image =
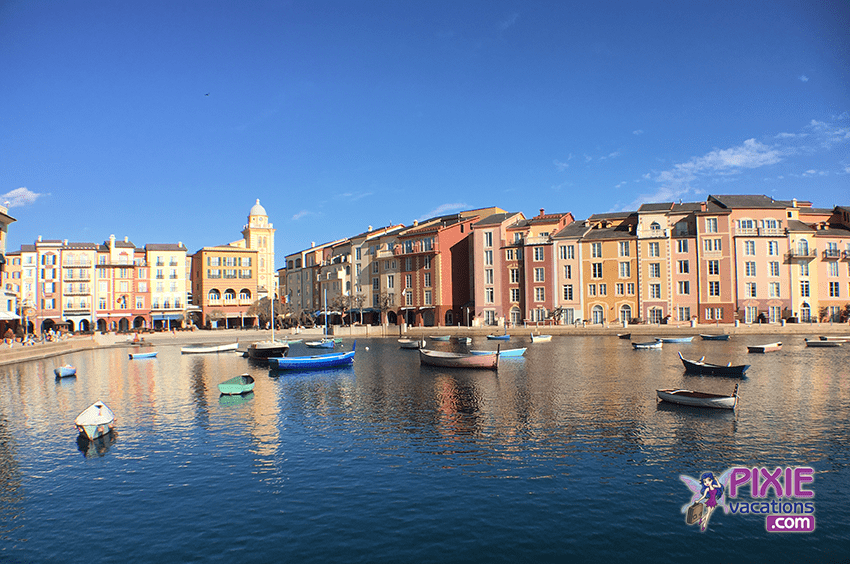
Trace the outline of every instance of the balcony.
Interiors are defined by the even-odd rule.
[[[439,243],[435,241],[427,250],[421,241],[416,241],[409,247],[403,243],[396,246],[393,252],[395,256],[416,254],[423,253],[436,253],[440,252],[440,247]]]
[[[785,255],[786,260],[811,260],[815,259],[817,255],[815,251],[811,250],[796,249],[794,250],[789,250]]]
[[[822,254],[823,260],[838,260],[842,258],[842,252],[838,249],[825,249]]]
[[[787,230],[784,228],[739,228],[735,227],[733,230],[733,236],[762,237],[783,237],[787,235]]]

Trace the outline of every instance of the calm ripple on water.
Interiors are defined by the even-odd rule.
[[[666,562],[703,561],[847,561],[850,550],[847,531],[848,419],[850,412],[850,349],[808,349],[792,338],[780,353],[748,356],[745,344],[758,344],[760,337],[665,346],[661,351],[633,351],[629,342],[611,337],[556,337],[548,344],[513,338],[508,346],[530,346],[524,358],[502,360],[499,372],[421,368],[416,351],[399,350],[394,339],[360,339],[353,368],[279,375],[234,354],[181,355],[178,347],[159,347],[158,358],[130,361],[124,349],[88,351],[0,369],[0,562],[290,562],[563,562],[567,558]],[[686,525],[681,510],[691,495],[678,476],[723,471],[733,466],[812,466],[816,472],[813,484],[816,528],[812,533],[768,533],[763,516],[714,512],[707,533]],[[737,413],[707,411],[655,403],[655,388],[681,387],[729,394],[739,382],[741,403]],[[72,423],[77,414],[98,399],[116,412],[117,432],[105,440],[79,443]],[[684,374],[676,351],[688,357],[752,365],[745,380]],[[255,392],[243,397],[219,397],[217,383],[245,371],[256,378]],[[77,366],[78,378],[55,380],[52,368],[67,362]],[[495,344],[476,338],[472,348],[495,348]],[[434,348],[463,350],[465,346],[437,342]],[[737,500],[750,502],[748,486]],[[291,355],[309,354],[296,344]]]

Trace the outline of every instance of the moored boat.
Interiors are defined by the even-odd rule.
[[[501,357],[522,357],[528,348],[522,347],[524,348],[502,349],[498,351]],[[492,354],[497,351],[471,350],[470,349],[469,353],[475,355],[481,355]]]
[[[664,343],[687,343],[692,342],[693,336],[688,336],[686,337],[666,337],[656,338],[656,342],[657,341]]]
[[[682,362],[687,372],[699,374],[714,375],[736,376],[743,377],[750,365],[742,365],[732,366],[731,363],[726,365],[721,365],[704,362],[704,357],[697,361],[686,359],[679,351],[678,355]]]
[[[495,334],[489,334],[485,337],[490,340],[509,340],[511,335],[507,334],[497,335]]]
[[[216,353],[230,351],[235,351],[238,347],[238,342],[236,343],[204,345],[203,344],[189,345],[181,348],[181,354],[193,354]]]
[[[828,348],[839,347],[843,345],[844,341],[832,340],[817,340],[803,339],[807,347]]]
[[[153,358],[157,356],[157,352],[155,350],[154,352],[136,353],[129,353],[129,358],[132,359]]]
[[[70,365],[66,365],[55,368],[54,371],[56,378],[71,377],[76,376],[76,368]]]
[[[308,341],[304,343],[307,347],[312,348],[324,348],[333,349],[335,346],[335,341],[332,339],[324,339],[317,341]]]
[[[419,349],[421,364],[443,367],[462,368],[498,369],[499,351],[492,352],[488,354],[468,354]]]
[[[416,349],[421,348],[425,346],[425,340],[405,339],[397,339],[401,349]]]
[[[255,382],[253,377],[248,374],[244,374],[231,378],[218,384],[218,387],[221,394],[226,395],[239,395],[251,392],[254,388]]]
[[[632,342],[632,345],[635,350],[654,349],[661,349],[663,345],[663,342],[655,340],[657,341],[650,342],[638,343]]]
[[[725,334],[711,335],[707,334],[700,334],[701,340],[720,341],[728,341],[731,335]]]
[[[768,343],[770,344],[761,345],[747,346],[748,352],[751,353],[762,353],[773,352],[781,350],[782,344],[781,342]]]
[[[301,357],[292,357],[270,358],[269,361],[271,368],[279,370],[308,370],[329,368],[348,365],[352,364],[355,356],[356,340],[351,351],[346,352],[332,353]]]
[[[261,341],[253,343],[249,346],[247,351],[249,358],[257,360],[265,360],[271,357],[277,357],[284,356],[288,353],[289,347],[289,342],[272,340],[270,341]]]
[[[436,341],[449,341],[451,337],[448,335],[435,335],[433,336],[429,336],[430,339]]]
[[[662,389],[656,390],[657,396],[660,400],[682,405],[697,407],[702,407],[722,409],[734,409],[737,405],[738,401],[737,388],[737,384],[734,393],[729,396],[717,394],[701,392],[683,389]]]
[[[850,342],[850,336],[820,336],[819,339],[823,341],[843,342]]]
[[[546,342],[551,341],[552,337],[552,335],[543,334],[543,335],[539,334],[535,335],[536,334],[532,334],[531,337],[532,343],[541,342]]]
[[[456,337],[456,340],[460,343],[466,344],[470,344],[472,342],[472,338],[470,337]]]
[[[80,413],[75,420],[75,425],[78,431],[83,434],[90,440],[96,439],[110,432],[114,427],[115,416],[111,409],[106,406],[103,402],[98,401],[93,404]]]
[[[631,338],[631,333],[619,333],[621,334],[617,334],[617,337],[621,339],[625,339],[627,340]]]

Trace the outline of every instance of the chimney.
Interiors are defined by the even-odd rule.
[[[125,236],[124,238],[124,242],[127,243],[128,241],[128,236]]]
[[[178,247],[182,248],[183,246],[183,245],[182,241],[179,241],[178,243]]]
[[[68,245],[68,239],[64,239],[63,241],[63,245],[66,246]]]
[[[39,235],[37,241],[40,242],[42,241],[42,237],[43,236]]]
[[[368,232],[372,232],[373,230],[373,226],[371,225],[369,225],[367,230]]]
[[[314,248],[316,244],[315,241],[312,241],[311,244],[311,248]]]
[[[413,225],[414,227],[418,226],[418,220],[414,220]]]
[[[544,208],[540,208],[539,210],[540,214],[540,216],[541,218],[544,214]]]
[[[796,208],[797,206],[797,200],[798,199],[794,198],[792,200],[792,207]]]
[[[707,211],[707,203],[705,202],[700,202],[700,210],[703,212]]]

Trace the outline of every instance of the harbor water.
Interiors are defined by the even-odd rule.
[[[500,347],[529,347],[523,358],[503,358],[497,371],[421,367],[417,351],[400,349],[394,339],[359,339],[353,367],[315,372],[276,373],[235,353],[181,355],[180,346],[157,346],[157,358],[129,360],[127,348],[92,350],[0,368],[0,563],[98,562],[474,562],[655,561],[841,561],[850,555],[848,487],[850,480],[850,344],[836,348],[806,348],[801,337],[788,338],[780,352],[748,355],[746,346],[775,340],[757,336],[666,345],[660,350],[634,351],[629,341],[610,337],[556,336],[547,344],[514,337]],[[681,477],[733,468],[812,468],[812,532],[769,532],[764,514],[714,510],[705,532],[686,524],[683,510],[693,495]],[[657,403],[655,389],[676,387],[730,395],[738,383],[740,403],[735,413]],[[116,431],[100,441],[78,441],[73,418],[98,399],[116,412]],[[752,365],[745,379],[685,374],[677,354],[710,362]],[[217,383],[244,372],[256,378],[255,390],[246,396],[219,396]],[[472,344],[428,343],[440,350],[496,349],[498,343],[476,336]],[[52,370],[65,362],[77,366],[77,378],[56,379]],[[758,506],[749,486],[739,488],[735,501]],[[296,343],[289,355],[307,355],[316,352]]]

